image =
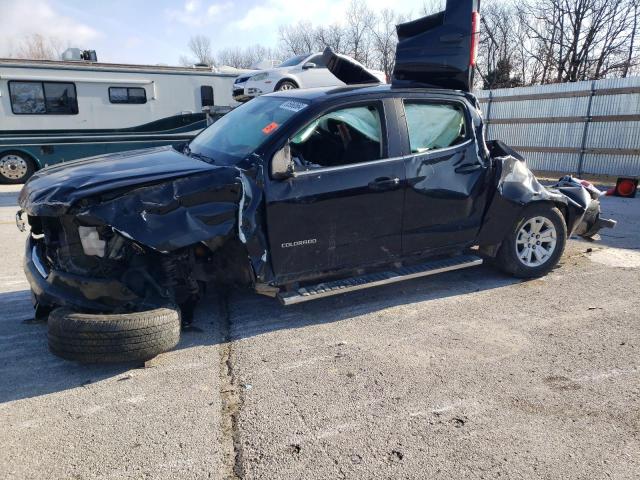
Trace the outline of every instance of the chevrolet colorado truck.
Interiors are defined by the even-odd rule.
[[[180,312],[186,321],[207,284],[245,286],[289,305],[326,296],[477,265],[488,260],[504,271],[522,278],[540,277],[556,266],[571,233],[593,236],[601,226],[613,226],[601,217],[596,193],[568,177],[555,188],[544,188],[527,168],[524,159],[503,143],[486,141],[479,104],[470,92],[477,35],[477,0],[449,1],[445,11],[398,27],[399,41],[393,85],[376,85],[377,79],[359,65],[327,48],[324,63],[347,87],[289,90],[258,97],[222,117],[188,144],[109,155],[53,166],[37,172],[21,190],[18,224],[31,227],[25,254],[25,271],[31,286],[37,315],[49,315],[49,345],[55,354],[81,361],[146,359],[177,344],[180,330]]]

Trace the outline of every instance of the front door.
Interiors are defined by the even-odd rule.
[[[319,276],[324,272],[393,261],[401,255],[401,239],[404,169],[403,158],[390,159],[383,102],[375,101],[332,110],[320,116],[308,124],[293,137],[290,144],[296,167],[295,176],[284,180],[270,180],[267,190],[267,221],[272,265],[279,281]]]
[[[455,249],[473,242],[480,227],[486,199],[486,178],[487,167],[478,156],[464,104],[456,102],[411,100],[407,99],[403,103],[408,141],[411,153],[405,160],[406,178],[405,211],[403,225],[403,254],[408,255],[422,252]]]

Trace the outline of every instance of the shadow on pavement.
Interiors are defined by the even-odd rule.
[[[41,321],[36,322],[33,318],[33,310],[28,289],[14,292],[0,293],[0,404],[7,402],[49,394],[75,388],[82,388],[86,385],[122,374],[132,369],[144,367],[141,363],[132,362],[117,364],[82,364],[62,359],[50,353],[48,348],[46,323]],[[183,331],[177,350],[204,345],[214,345],[222,342],[217,328],[215,315],[210,314],[217,311],[217,304],[214,299],[208,298],[199,306],[193,328]]]
[[[233,341],[284,329],[296,329],[313,325],[337,322],[399,306],[406,308],[429,308],[428,300],[456,297],[455,301],[464,301],[465,295],[503,287],[522,281],[502,274],[487,266],[474,268],[441,274],[391,285],[353,292],[286,307],[280,305],[277,300],[248,293],[232,292],[229,308],[232,321],[229,334]],[[412,306],[420,303],[419,307]]]
[[[487,267],[451,272],[428,278],[414,280],[399,284],[331,297],[289,307],[281,306],[276,300],[248,292],[233,291],[222,298],[213,291],[199,304],[192,327],[183,330],[178,350],[223,343],[227,339],[236,340],[285,329],[294,329],[340,321],[399,305],[407,306],[437,298],[461,296],[459,301],[463,301],[464,295],[479,291],[503,287],[520,281],[502,275]],[[85,365],[60,359],[48,351],[46,322],[34,322],[29,290],[0,293],[0,379],[0,403],[38,396],[75,388],[116,376],[141,365],[132,363],[105,365],[91,364]],[[179,351],[171,361],[179,361]],[[428,304],[421,303],[421,308],[428,308]]]

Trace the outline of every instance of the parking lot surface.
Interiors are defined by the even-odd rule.
[[[243,292],[211,292],[197,310],[195,325],[184,333],[179,347],[143,365],[85,366],[62,360],[47,352],[46,324],[35,322],[21,265],[25,235],[14,226],[18,187],[2,186],[0,190],[0,240],[3,250],[0,284],[0,470],[1,478],[62,478],[85,479],[157,478],[272,479],[383,478],[636,479],[640,477],[640,199],[604,198],[603,211],[620,222],[617,229],[604,232],[600,243],[571,239],[560,266],[545,278],[522,282],[484,266],[283,308],[271,299]]]

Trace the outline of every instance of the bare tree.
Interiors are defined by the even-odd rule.
[[[372,42],[372,49],[380,69],[385,72],[387,79],[391,77],[395,63],[395,54],[397,42],[396,24],[401,23],[402,19],[391,9],[383,9],[377,19],[377,22],[371,30]]]
[[[295,25],[283,26],[279,28],[280,41],[284,52],[291,55],[298,55],[307,53],[311,53],[317,50],[317,38],[316,31],[311,23],[302,21]]]
[[[371,34],[376,22],[376,15],[366,4],[363,0],[352,0],[347,11],[346,20],[345,32],[348,43],[348,53],[356,60],[366,65],[370,64],[371,48]]]
[[[59,60],[64,49],[63,44],[60,40],[54,37],[46,37],[40,34],[33,34],[24,37],[19,41],[16,49],[9,54],[10,57],[14,57],[26,59],[45,60]]]
[[[519,17],[527,29],[527,50],[534,60],[534,72],[532,79],[541,83],[566,82],[603,78],[609,76],[625,75],[634,62],[634,38],[636,34],[638,0],[524,0],[519,7]]]
[[[217,55],[218,64],[230,66],[237,68],[252,68],[258,63],[267,60],[276,61],[280,60],[281,56],[278,52],[273,49],[256,44],[245,48],[236,47],[220,50]]]
[[[207,37],[203,35],[196,35],[191,37],[188,44],[188,48],[196,59],[196,63],[209,65],[210,66],[215,65],[215,61],[212,50],[211,44],[211,40]]]

